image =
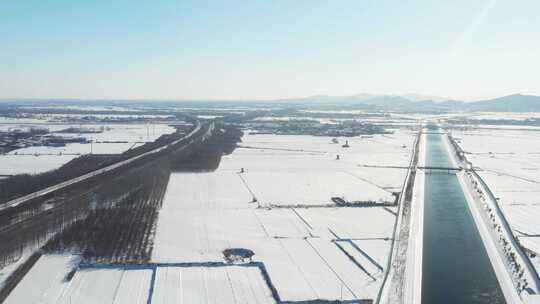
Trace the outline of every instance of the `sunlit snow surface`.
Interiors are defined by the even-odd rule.
[[[147,303],[148,294],[150,289],[151,270],[133,270],[111,269],[109,270],[79,270],[67,286],[61,297],[56,303],[68,304],[73,303],[90,304],[94,303],[143,304]]]
[[[528,249],[540,254],[540,130],[505,130],[480,129],[463,131],[453,131],[453,135],[461,139],[461,146],[467,153],[467,158],[477,167],[481,169],[479,173],[499,200],[499,203],[521,244]],[[537,257],[533,261],[540,272],[540,261]]]
[[[161,267],[157,270],[155,287],[152,299],[152,304],[181,303],[253,303],[268,304],[275,303],[262,277],[258,268],[252,267],[246,267],[232,266],[230,267],[189,267],[185,268],[181,267]]]
[[[152,259],[156,263],[194,263],[190,267],[162,266],[156,268],[154,277],[151,269],[123,270],[121,266],[114,269],[79,269],[70,281],[65,281],[65,277],[75,264],[72,256],[42,256],[7,299],[6,303],[146,303],[149,298],[152,303],[275,303],[271,291],[259,267],[234,265],[218,267],[205,266],[207,262],[223,262],[222,250],[234,247],[246,248],[255,251],[254,261],[263,265],[282,301],[375,299],[387,265],[396,207],[345,208],[334,206],[329,196],[341,196],[349,200],[371,200],[379,202],[394,200],[390,192],[400,188],[407,170],[394,168],[370,168],[363,165],[407,166],[414,134],[410,131],[402,130],[393,135],[348,139],[350,148],[343,148],[344,139],[334,145],[329,137],[259,135],[244,135],[242,146],[223,158],[218,171],[206,173],[172,173],[163,205],[160,211]]]
[[[34,265],[8,297],[4,303],[9,304],[31,303],[54,304],[64,304],[79,303],[84,304],[103,303],[126,304],[143,304],[147,303],[152,270],[126,270],[120,269],[78,270],[70,281],[66,281],[66,275],[76,264],[73,256],[67,255],[43,255]]]
[[[289,301],[356,299],[374,299],[380,286],[390,247],[395,208],[370,207],[362,208],[337,208],[329,198],[337,196],[353,201],[394,201],[391,192],[400,188],[407,170],[392,168],[367,168],[362,165],[407,166],[414,134],[410,131],[400,130],[396,134],[366,138],[348,138],[350,148],[343,148],[346,139],[340,138],[340,144],[334,144],[329,137],[264,135],[245,135],[241,147],[232,154],[224,157],[217,171],[209,173],[175,173],[171,175],[163,207],[160,213],[152,259],[156,262],[202,262],[223,261],[222,250],[233,247],[249,248],[255,252],[254,260],[264,264],[282,300]],[[224,275],[214,270],[206,270],[207,274],[183,276],[184,271],[176,270],[170,276],[158,275],[161,303],[200,303],[204,303],[216,293],[224,295],[222,303],[234,303],[228,296],[230,287]],[[254,278],[248,281],[254,298],[244,303],[251,303],[267,294],[267,287]],[[352,262],[348,256],[353,257],[364,270]],[[195,291],[184,286],[195,286]],[[199,295],[193,299],[193,292]]]
[[[55,303],[61,296],[65,286],[64,279],[70,268],[72,257],[68,255],[42,256],[22,279],[14,290],[10,294],[4,303],[8,304],[29,303]]]

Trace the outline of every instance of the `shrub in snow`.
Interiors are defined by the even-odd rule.
[[[225,261],[229,263],[240,262],[245,262],[246,258],[250,263],[252,260],[252,258],[254,254],[255,253],[251,250],[243,248],[228,248],[224,250],[223,249],[223,254]]]

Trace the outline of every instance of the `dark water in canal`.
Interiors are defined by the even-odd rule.
[[[492,304],[506,303],[480,236],[467,204],[456,175],[445,172],[426,174],[425,187],[423,256],[422,304],[469,303],[488,303]],[[426,161],[426,166],[450,166],[450,160],[440,134],[428,134]]]

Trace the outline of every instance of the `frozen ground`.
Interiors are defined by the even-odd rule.
[[[489,186],[492,191],[499,199],[499,203],[516,236],[524,247],[540,254],[540,225],[538,221],[540,217],[540,131],[508,130],[495,130],[479,129],[481,130],[453,131],[454,136],[461,139],[461,147],[468,152],[467,156],[474,166],[481,168],[479,173]],[[537,258],[532,260],[540,272],[540,264]]]
[[[356,208],[337,207],[330,199],[334,195],[350,200],[394,201],[390,191],[400,189],[407,169],[363,167],[366,165],[407,166],[414,134],[407,131],[399,131],[395,135],[366,138],[348,138],[351,148],[341,148],[346,139],[340,139],[340,144],[331,144],[331,138],[304,136],[244,135],[242,146],[232,154],[223,158],[218,170],[210,173],[173,174],[170,179],[163,207],[160,212],[152,260],[156,262],[174,263],[183,262],[223,262],[222,251],[227,248],[246,248],[255,251],[254,261],[263,262],[281,299],[287,301],[358,299],[374,299],[380,286],[386,265],[395,218],[395,208],[372,207]],[[159,274],[155,300],[159,293],[170,299],[190,299],[191,294],[198,294],[198,301],[215,298],[215,293],[223,295],[221,303],[234,303],[231,294],[238,299],[235,274],[231,275],[228,271],[212,269],[205,272],[201,270],[168,269],[169,275]],[[251,277],[249,288],[241,287],[248,303],[267,298],[268,288],[257,281],[258,272],[242,274]]]

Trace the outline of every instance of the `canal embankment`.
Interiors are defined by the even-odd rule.
[[[513,234],[512,230],[498,204],[497,199],[469,161],[459,146],[452,137],[447,135],[444,139],[445,146],[453,163],[467,169],[457,174],[458,180],[465,195],[470,210],[487,251],[501,288],[508,303],[540,303],[539,289],[540,281],[534,268]]]
[[[423,246],[424,226],[424,212],[425,174],[424,170],[416,170],[414,185],[414,193],[411,205],[411,221],[410,228],[411,232],[408,240],[407,263],[407,273],[406,277],[409,278],[406,282],[406,299],[405,303],[421,303],[422,269]],[[422,167],[426,166],[427,136],[423,131],[420,137],[420,142],[418,152],[419,157],[417,162],[416,167]]]
[[[425,136],[420,129],[414,141],[408,172],[403,184],[398,206],[398,216],[395,223],[392,244],[391,254],[388,261],[387,272],[379,294],[376,303],[401,304],[415,303],[415,297],[419,297],[421,276],[421,238],[422,228],[412,222],[417,222],[421,213],[421,203],[423,199],[424,172],[416,169],[419,164],[424,164],[425,156]],[[417,255],[420,249],[420,256]]]

